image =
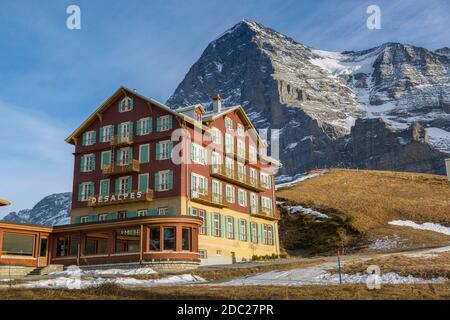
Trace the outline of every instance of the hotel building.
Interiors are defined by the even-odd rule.
[[[67,138],[67,142],[74,145],[74,170],[71,224],[33,232],[34,241],[32,255],[35,260],[44,253],[48,264],[87,265],[126,263],[146,263],[155,264],[176,263],[190,267],[200,264],[222,264],[250,260],[253,256],[279,254],[278,223],[279,217],[275,202],[274,175],[281,164],[266,154],[267,144],[258,134],[241,106],[223,108],[219,96],[214,97],[212,110],[206,111],[201,104],[174,109],[122,86]],[[41,232],[48,241],[43,249],[37,232]],[[0,227],[0,245],[2,232],[3,223]]]

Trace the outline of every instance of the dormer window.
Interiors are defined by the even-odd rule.
[[[133,99],[129,97],[126,97],[120,101],[119,104],[119,112],[126,112],[132,110],[134,106],[134,101]]]

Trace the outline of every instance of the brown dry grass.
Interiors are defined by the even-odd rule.
[[[372,291],[367,289],[365,285],[306,286],[302,287],[258,286],[225,287],[211,286],[190,286],[168,287],[158,287],[143,289],[126,289],[113,285],[104,285],[99,287],[82,290],[62,290],[46,289],[24,290],[20,289],[0,290],[0,299],[32,300],[36,299],[43,300],[125,300],[129,299],[136,300],[192,300],[199,299],[250,300],[258,299],[265,300],[281,300],[285,299],[296,300],[362,300],[385,299],[450,299],[450,291],[447,284],[417,285],[385,285],[379,290]]]
[[[369,265],[376,265],[380,267],[382,273],[395,272],[403,276],[412,276],[427,279],[442,277],[450,278],[450,252],[446,252],[444,253],[430,253],[431,256],[418,256],[396,255],[382,257],[378,257],[364,261],[353,261],[343,264],[342,269],[343,272],[348,274],[365,273]],[[332,270],[332,272],[336,273],[337,269]]]
[[[392,235],[396,231],[405,233],[409,236],[403,238],[411,243],[406,243],[405,247],[418,246],[428,246],[448,244],[450,237],[433,232],[419,231],[406,227],[390,226],[386,223],[392,220],[411,220],[417,223],[432,222],[450,226],[450,185],[445,176],[426,174],[361,170],[331,169],[321,176],[307,180],[293,187],[278,190],[277,197],[303,205],[308,206],[325,213],[329,212],[336,216],[344,216],[349,222],[351,229],[362,235],[369,241],[387,235]]]

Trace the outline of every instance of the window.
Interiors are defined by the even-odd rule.
[[[3,232],[2,253],[4,255],[12,255],[29,256],[33,256],[33,253],[35,237],[31,235],[23,235]]]
[[[214,127],[212,127],[209,131],[210,136],[210,140],[214,143],[218,145],[221,145],[222,143],[222,133],[218,128]]]
[[[185,251],[189,251],[191,246],[191,230],[188,228],[182,228],[182,250]]]
[[[140,174],[138,177],[138,190],[142,192],[146,193],[149,188],[149,174],[147,173],[143,174]]]
[[[244,164],[238,162],[237,164],[238,174],[238,179],[241,181],[245,182],[246,180],[246,176],[247,176],[246,172],[246,168]]]
[[[199,252],[199,258],[202,259],[207,259],[207,250],[200,249]]]
[[[225,174],[230,177],[233,177],[234,179],[234,160],[232,158],[226,157],[225,160]]]
[[[253,214],[257,214],[258,212],[258,195],[254,193],[250,193],[250,213]]]
[[[199,233],[204,235],[205,233],[206,235],[206,226],[205,211],[203,210],[198,210],[198,218],[199,216],[202,220],[202,224],[199,229]]]
[[[108,216],[108,214],[99,214],[98,219],[98,221],[106,221]]]
[[[105,179],[100,181],[100,191],[99,195],[101,196],[105,196],[109,195],[110,191],[110,181],[109,179]]]
[[[150,228],[150,251],[160,251],[161,249],[161,231],[160,227],[153,227],[155,228]]]
[[[100,138],[100,142],[105,143],[110,142],[112,137],[114,133],[114,126],[110,125],[102,127],[101,127],[99,131]]]
[[[242,189],[238,189],[238,202],[239,206],[246,207],[247,205],[247,192]]]
[[[176,241],[175,234],[175,228],[163,228],[164,232],[164,250],[169,251],[175,251],[176,247],[175,246]]]
[[[197,144],[193,143],[191,143],[190,156],[191,160],[196,163],[206,165],[207,163],[207,150],[201,146]]]
[[[149,161],[149,144],[139,145],[139,162],[142,163],[148,163]]]
[[[141,210],[139,210],[137,211],[137,215],[138,217],[142,217],[146,216],[147,212],[147,210],[145,209]]]
[[[136,135],[140,136],[150,134],[152,130],[152,125],[151,118],[149,117],[141,119],[140,118],[137,122],[136,131]]]
[[[226,199],[228,203],[235,203],[235,190],[234,186],[230,185],[226,185]]]
[[[251,241],[254,243],[258,243],[258,234],[257,227],[258,227],[257,223],[252,222],[251,225]]]
[[[156,159],[159,160],[163,160],[170,159],[171,157],[172,149],[173,145],[172,141],[168,140],[166,141],[162,141],[156,144]]]
[[[250,145],[249,146],[249,161],[252,165],[253,164],[257,162],[257,150],[254,146]]]
[[[126,112],[132,110],[134,106],[134,101],[133,99],[129,97],[126,97],[120,101],[119,104],[119,112]]]
[[[171,115],[168,115],[164,116],[157,118],[157,131],[160,132],[167,131],[171,129],[172,129],[172,117]]]
[[[261,199],[261,209],[264,213],[269,215],[272,216],[273,203],[271,198],[266,197],[262,196]]]
[[[85,223],[89,222],[89,216],[82,216],[81,218],[80,216],[80,221],[81,223]]]
[[[169,212],[168,207],[160,207],[157,209],[158,215],[168,215]]]
[[[273,245],[273,227],[271,226],[267,226],[267,235],[268,239],[267,240],[267,244],[272,245]]]
[[[42,257],[46,257],[47,255],[47,245],[48,239],[46,238],[40,240],[39,252],[39,256]]]
[[[82,139],[82,145],[84,146],[88,146],[92,145],[96,143],[96,131],[89,131],[84,133],[83,132]]]
[[[225,125],[225,128],[229,129],[233,129],[233,122],[231,118],[227,117],[226,116],[224,121]]]
[[[88,155],[83,155],[81,158],[81,166],[80,171],[83,172],[91,172],[95,170],[95,154],[86,154]]]
[[[79,189],[78,200],[81,201],[87,201],[89,197],[95,196],[94,195],[94,183],[92,182],[84,182],[79,185]]]
[[[272,188],[271,177],[271,176],[265,173],[261,172],[260,175],[260,181],[261,185],[265,188],[270,189]]]
[[[122,148],[117,151],[117,164],[120,166],[128,165],[131,164],[132,158],[133,157],[132,152],[132,148],[130,147],[125,147],[127,148]]]
[[[222,183],[216,180],[213,180],[212,183],[212,196],[212,202],[219,204],[222,204],[223,200],[222,198],[223,194],[222,189]]]
[[[214,213],[213,216],[213,235],[217,237],[220,237],[221,235],[221,227],[220,214],[218,213]]]
[[[155,190],[158,191],[165,191],[172,190],[173,188],[173,173],[170,169],[165,171],[160,171],[155,173]]]
[[[127,217],[127,212],[125,211],[119,211],[117,215],[117,219],[122,220],[126,219]]]
[[[238,136],[243,137],[245,136],[245,129],[243,125],[239,123],[237,125],[237,132]]]
[[[249,180],[250,184],[255,185],[253,186],[257,186],[258,182],[257,175],[258,177],[257,170],[253,168],[249,168],[249,178],[250,178]]]
[[[127,177],[122,177],[118,178],[118,192],[119,194],[123,194],[131,192],[132,186],[132,177],[130,176],[125,176]]]
[[[111,166],[111,151],[103,151],[101,154],[101,169],[107,168]]]
[[[234,152],[234,139],[233,134],[230,133],[226,133],[225,136],[225,153],[228,154],[233,154]]]
[[[242,159],[245,159],[246,155],[245,146],[245,141],[241,139],[237,139],[237,156]]]
[[[264,224],[263,227],[263,242],[264,244],[268,244],[268,226]]]
[[[229,216],[227,218],[227,238],[230,239],[235,239],[235,238],[234,229],[235,231],[234,224],[234,218]]]
[[[125,122],[118,125],[118,142],[123,143],[127,143],[132,142],[133,138],[133,122]]]
[[[239,228],[240,240],[245,241],[247,241],[247,221],[243,219],[240,219],[239,222]]]
[[[204,195],[208,194],[208,180],[206,177],[193,173],[191,173],[191,194],[192,198],[196,198],[200,195]]]

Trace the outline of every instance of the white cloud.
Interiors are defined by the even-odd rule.
[[[0,184],[0,197],[6,198],[12,202],[12,206],[1,209],[0,216],[10,211],[30,208],[45,196],[54,193],[70,191],[73,171],[73,163],[72,148],[63,139],[70,133],[57,121],[47,116],[14,106],[0,101]]]

